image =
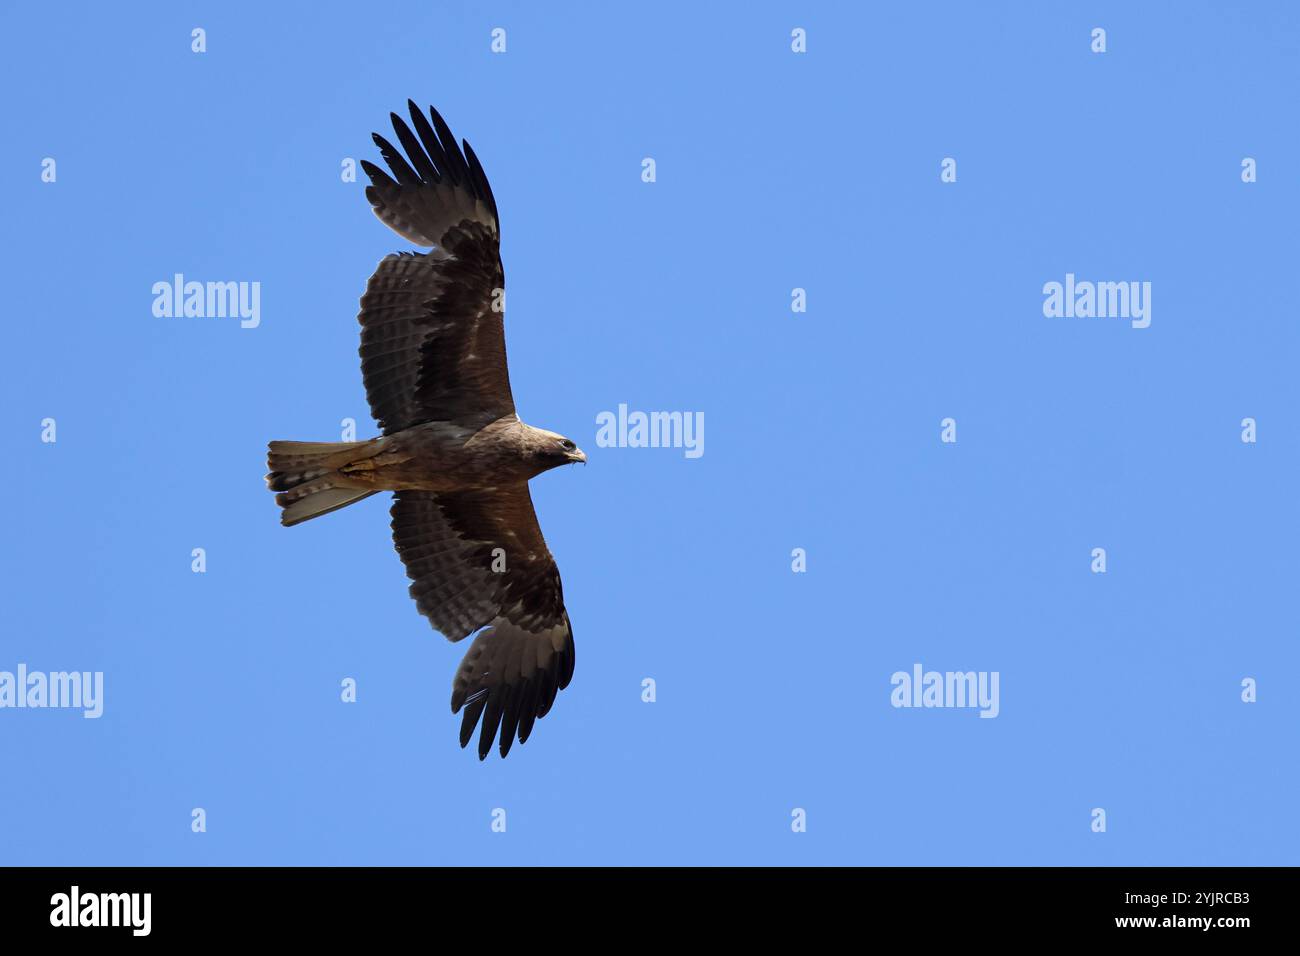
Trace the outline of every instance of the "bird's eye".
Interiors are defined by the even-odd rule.
[[[576,446],[574,442],[564,438],[561,442],[561,447],[566,451],[571,451],[575,450]]]

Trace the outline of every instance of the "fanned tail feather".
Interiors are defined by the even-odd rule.
[[[267,486],[278,493],[275,501],[282,507],[281,524],[292,526],[339,509],[374,494],[373,490],[349,486],[336,469],[364,456],[363,450],[370,442],[321,443],[288,441],[274,441],[269,444]]]

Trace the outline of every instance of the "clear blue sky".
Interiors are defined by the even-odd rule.
[[[1,410],[6,457],[1,668],[104,671],[105,713],[0,709],[0,864],[544,863],[1297,864],[1296,603],[1300,386],[1295,304],[1300,16],[1291,4],[660,4],[564,14],[528,2],[276,8],[265,4],[6,6],[0,22],[7,327]],[[483,764],[457,746],[449,683],[461,655],[417,615],[388,533],[387,495],[285,530],[262,480],[267,439],[336,440],[345,417],[371,435],[357,362],[357,300],[377,259],[408,244],[382,227],[339,164],[378,155],[369,138],[408,97],[436,106],[482,158],[501,208],[512,382],[523,417],[576,438],[592,461],[532,483],[540,521],[561,569],[578,648],[576,678],[526,745]],[[890,675],[913,667],[999,672],[1001,713],[891,707]],[[1152,282],[1152,324],[1043,316],[1044,282],[1081,279]],[[706,452],[595,447],[596,415],[618,408],[704,412]],[[173,277],[261,283],[261,323],[153,316],[151,286]],[[790,52],[792,28],[807,29],[807,54]],[[339,701],[344,677],[358,681],[358,703]],[[1259,182],[1242,183],[1242,158],[1256,158]],[[489,51],[492,28],[506,29],[507,53]],[[944,157],[957,159],[957,183],[939,181]],[[191,53],[192,28],[207,30],[207,53]],[[206,549],[207,573],[191,573],[191,549]],[[790,311],[793,288],[807,289],[807,313]],[[791,549],[807,549],[807,572],[792,573]],[[194,807],[207,810],[207,833],[190,832]],[[939,441],[945,417],[957,420],[957,443]],[[41,442],[42,419],[57,420],[57,443]],[[807,810],[807,833],[791,832],[792,809]],[[1107,53],[1089,51],[1097,26],[1107,29]],[[656,159],[657,182],[641,182],[643,158]],[[1242,679],[1257,681],[1258,702],[1242,702]]]

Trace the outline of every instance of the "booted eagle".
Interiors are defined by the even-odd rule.
[[[575,651],[558,570],[544,539],[529,494],[528,480],[558,466],[587,460],[585,454],[565,436],[525,424],[516,413],[506,366],[498,210],[482,166],[466,141],[461,149],[441,116],[431,107],[427,116],[408,101],[411,124],[391,113],[393,128],[406,156],[378,133],[372,135],[392,175],[363,160],[371,184],[365,192],[376,216],[400,236],[432,252],[390,254],[378,264],[360,301],[361,367],[367,398],[382,435],[366,441],[342,443],[272,441],[269,446],[267,482],[282,509],[282,525],[294,526],[382,491],[395,492],[390,516],[396,549],[412,582],[408,591],[432,626],[454,642],[478,632],[454,677],[451,700],[453,714],[463,711],[459,741],[464,748],[479,726],[478,755],[483,760],[498,737],[500,756],[506,757],[516,737],[522,745],[573,675]]]

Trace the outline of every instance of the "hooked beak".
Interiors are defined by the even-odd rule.
[[[587,461],[587,457],[584,452],[580,449],[575,448],[572,452],[568,452],[566,457],[572,462],[585,464]]]

